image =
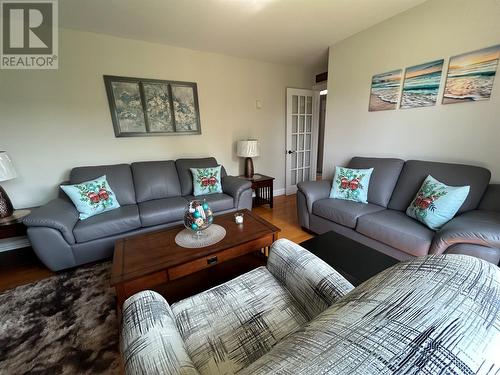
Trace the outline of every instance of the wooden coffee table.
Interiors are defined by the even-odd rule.
[[[278,237],[280,229],[248,210],[244,210],[244,223],[239,225],[234,222],[234,213],[216,216],[213,222],[224,227],[226,231],[226,237],[216,244],[202,248],[190,249],[178,246],[174,240],[177,233],[185,227],[180,226],[138,235],[118,240],[115,245],[111,283],[116,288],[118,310],[120,310],[125,299],[140,291],[148,289],[160,292],[171,303],[210,288],[266,263],[266,256],[271,245]]]

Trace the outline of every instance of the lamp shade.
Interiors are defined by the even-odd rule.
[[[242,157],[254,157],[259,156],[258,144],[258,140],[244,140],[242,141],[238,141],[237,146],[237,156]]]
[[[12,179],[18,176],[17,175],[17,174],[12,162],[12,161],[9,156],[5,151],[0,151],[0,181],[4,181]]]

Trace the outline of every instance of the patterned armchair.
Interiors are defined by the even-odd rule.
[[[122,350],[126,374],[310,374],[448,373],[459,374],[500,372],[498,350],[500,343],[500,270],[495,266],[479,259],[461,255],[430,256],[400,263],[376,276],[355,289],[331,267],[298,245],[283,239],[274,244],[266,267],[261,267],[221,285],[170,306],[159,294],[149,291],[138,293],[125,302],[123,313]]]

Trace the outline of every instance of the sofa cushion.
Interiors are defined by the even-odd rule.
[[[131,166],[135,188],[137,202],[142,202],[150,200],[181,196],[180,183],[174,161],[151,161],[149,162],[142,162],[132,163]]]
[[[352,228],[356,228],[357,221],[360,216],[380,211],[385,210],[383,207],[369,203],[367,204],[345,200],[329,198],[316,201],[313,205],[313,209],[312,213],[316,215],[335,222],[342,225]]]
[[[460,213],[477,208],[482,197],[488,186],[491,175],[490,171],[485,168],[467,165],[411,160],[406,162],[388,206],[389,208],[400,211],[404,211],[408,207],[427,176],[431,175],[436,179],[448,185],[455,186],[470,186],[470,191],[466,199],[457,212]]]
[[[189,168],[192,174],[193,180],[193,196],[199,196],[213,194],[218,193],[222,193],[221,174],[221,167],[220,165],[216,167],[206,168]]]
[[[169,223],[182,220],[188,201],[181,197],[173,197],[169,198],[159,199],[142,202],[138,204],[139,208],[140,218],[143,227],[145,227]]]
[[[392,210],[386,210],[362,216],[358,220],[356,231],[368,237],[400,250],[414,256],[422,256],[427,255],[435,232],[429,229],[425,226],[417,221],[409,217],[403,212]]]
[[[72,202],[79,213],[79,219],[84,220],[92,216],[108,211],[116,209],[120,207],[115,194],[109,185],[105,176],[100,177],[90,181],[86,181],[79,184],[71,185],[61,185],[60,187],[67,195]]]
[[[189,195],[184,197],[187,201],[196,200],[194,199],[202,201],[204,198],[208,204],[213,212],[219,212],[227,210],[234,208],[234,201],[233,197],[223,193],[216,193],[214,194],[198,196]]]
[[[216,167],[218,164],[216,159],[212,157],[207,158],[199,158],[179,159],[175,162],[181,187],[182,195],[193,195],[193,177],[190,168],[201,168]],[[223,166],[221,169],[221,178],[227,174]]]
[[[465,200],[469,192],[470,186],[455,187],[446,185],[435,179],[430,174],[424,181],[422,186],[406,211],[407,215],[423,223],[433,230],[439,230],[445,224],[454,217],[456,213]]]
[[[127,232],[141,227],[141,221],[140,221],[138,208],[136,204],[132,205],[123,206],[114,210],[105,212],[101,214],[91,217],[83,221],[79,221],[75,226],[73,232],[77,243],[78,242],[84,242],[106,237]]]
[[[500,212],[500,184],[490,184],[482,198],[478,209],[483,210],[493,211]]]
[[[332,198],[347,200],[364,203],[368,203],[367,201],[368,191],[370,183],[370,178],[374,168],[364,169],[355,169],[336,166],[332,184],[332,188],[329,197]]]
[[[105,175],[110,187],[115,192],[119,205],[128,205],[136,203],[135,192],[130,166],[127,164],[118,164],[116,165],[86,166],[73,168],[70,173],[69,184],[76,184],[95,179],[101,176]]]
[[[200,374],[234,374],[248,366],[267,352],[285,337],[301,328],[309,320],[296,301],[279,281],[275,279],[265,267],[259,267],[224,284],[176,303],[171,306],[179,330],[189,356]]]
[[[346,167],[360,169],[375,168],[371,176],[368,192],[368,202],[379,205],[386,208],[388,204],[404,164],[404,161],[400,159],[390,158],[353,157]]]

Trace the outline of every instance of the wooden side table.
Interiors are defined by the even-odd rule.
[[[0,252],[31,246],[26,236],[26,227],[22,222],[23,218],[32,211],[28,209],[22,210],[15,210],[12,216],[0,219]]]
[[[253,200],[253,206],[260,206],[265,204],[269,204],[270,208],[273,208],[273,181],[276,178],[260,174],[254,174],[253,178],[248,178],[242,175],[238,177],[250,181],[252,184],[252,188],[255,192],[255,196]]]

